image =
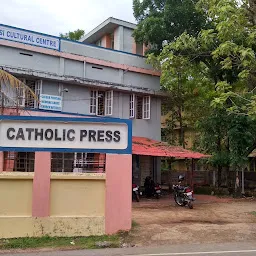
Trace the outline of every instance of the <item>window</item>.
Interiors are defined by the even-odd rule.
[[[114,33],[110,34],[111,47],[109,48],[114,49],[115,49],[114,37]]]
[[[91,91],[90,100],[90,113],[92,114],[96,114],[97,112],[97,91]]]
[[[17,88],[18,106],[21,106],[27,108],[37,108],[39,107],[39,103],[38,101],[42,92],[42,80],[38,80],[38,81],[26,79],[21,79],[21,81],[25,84],[34,92],[38,99],[37,101],[30,92],[25,90],[24,88]]]
[[[105,172],[105,161],[106,157],[105,154],[93,153],[52,153],[51,167],[51,171],[54,172],[73,172],[86,173],[101,172],[99,173]]]
[[[113,91],[107,91],[105,95],[106,100],[105,101],[105,111],[106,113],[104,114],[108,115],[112,115],[113,103]]]
[[[96,44],[98,46],[102,46],[102,40],[101,39],[97,41]]]
[[[97,115],[100,116],[104,116],[105,114],[105,92],[103,91],[98,91],[97,104]]]
[[[4,171],[8,171],[25,172],[34,172],[35,153],[33,152],[4,152]]]
[[[97,115],[97,116],[112,115],[113,113],[113,91],[91,91],[90,100],[90,114]]]
[[[130,118],[135,118],[135,96],[136,95],[132,94],[130,96],[130,115],[129,113]]]
[[[52,153],[51,156],[51,171],[54,172],[73,172],[73,168],[74,154],[72,153]]]
[[[143,119],[150,119],[150,96],[146,96],[144,97],[143,98]]]
[[[136,118],[138,119],[142,119],[143,107],[143,97],[139,96],[137,96],[136,99]]]
[[[135,96],[133,93],[131,96],[130,94],[130,99],[129,114],[130,118],[143,119],[150,119],[151,113],[150,108],[151,110],[151,100],[150,96]],[[136,105],[136,109],[135,107]]]

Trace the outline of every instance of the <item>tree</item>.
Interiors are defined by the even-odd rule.
[[[255,143],[254,130],[254,122],[252,112],[256,117],[256,98],[254,89],[256,84],[256,59],[255,55],[256,45],[256,31],[254,25],[252,12],[249,12],[251,6],[245,2],[239,3],[235,0],[200,0],[197,4],[197,8],[206,14],[210,27],[203,29],[195,36],[185,32],[173,41],[166,45],[159,56],[150,55],[149,61],[162,69],[164,87],[171,85],[170,89],[175,88],[179,83],[175,78],[182,68],[182,77],[183,95],[189,95],[191,83],[198,90],[200,96],[195,98],[190,94],[192,98],[189,100],[197,104],[200,97],[205,100],[205,104],[201,105],[202,110],[198,116],[197,123],[202,136],[201,144],[207,153],[212,154],[211,163],[218,167],[220,178],[223,166],[230,167],[234,170],[238,170],[243,165],[249,147]],[[194,111],[201,110],[196,107]],[[186,111],[190,111],[188,107]]]
[[[211,153],[212,157],[209,159],[209,163],[217,168],[218,172],[218,186],[225,185],[226,182],[229,188],[231,186],[231,180],[229,177],[230,171],[228,170],[238,171],[246,167],[248,159],[248,150],[252,145],[256,138],[256,122],[248,116],[237,115],[233,113],[231,114],[224,108],[222,109],[217,109],[198,123],[198,129],[199,127],[201,141],[200,146],[201,150],[205,150]],[[226,170],[226,176],[223,181],[222,175],[224,170]],[[225,181],[227,177],[227,182]]]
[[[133,0],[133,6],[134,16],[138,23],[137,29],[134,32],[134,37],[136,42],[140,43],[151,44],[151,50],[158,54],[159,54],[162,47],[163,42],[166,41],[171,42],[185,31],[191,35],[196,36],[203,26],[205,28],[206,21],[204,15],[196,10],[195,7],[197,0]]]
[[[206,19],[202,12],[198,12],[195,7],[197,0],[142,0],[144,1],[134,0],[133,3],[134,16],[138,22],[137,28],[134,32],[135,40],[139,43],[144,43],[150,46],[148,52],[152,52],[156,55],[158,55],[163,47],[163,42],[171,42],[174,40],[185,31],[192,35],[197,35],[201,28],[206,27]],[[177,83],[175,87],[173,81],[171,86],[166,86],[166,80],[164,76],[162,76],[162,80],[163,88],[167,89],[171,92],[169,101],[166,101],[166,106],[171,114],[171,116],[167,121],[167,138],[169,138],[169,142],[173,144],[175,140],[171,135],[174,130],[178,128],[179,133],[178,140],[178,144],[185,147],[185,140],[184,131],[187,124],[186,117],[184,117],[184,111],[186,99],[190,97],[183,89],[183,80],[185,79],[183,70],[180,67],[180,71],[176,73],[173,78]]]
[[[4,114],[4,109],[6,106],[11,107],[15,107],[18,111],[20,107],[19,103],[20,99],[18,93],[20,91],[24,91],[26,96],[28,94],[37,101],[39,101],[39,100],[35,94],[30,88],[30,87],[25,84],[21,81],[9,73],[5,71],[2,69],[0,69],[0,101],[1,114]]]
[[[84,30],[78,29],[74,31],[69,31],[69,32],[64,34],[60,33],[60,37],[63,38],[69,39],[74,41],[78,41],[79,40],[84,36],[85,32]]]

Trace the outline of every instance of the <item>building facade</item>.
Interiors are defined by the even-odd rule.
[[[0,75],[1,93],[0,97],[1,111],[1,127],[11,126],[0,136],[5,137],[7,145],[0,144],[0,208],[0,238],[24,236],[73,236],[111,234],[121,230],[129,230],[131,226],[131,187],[132,179],[140,185],[144,183],[144,178],[149,175],[160,182],[160,157],[138,151],[132,156],[132,141],[138,145],[145,141],[152,141],[156,142],[161,140],[161,107],[160,74],[145,62],[144,53],[147,47],[135,43],[132,34],[136,25],[110,17],[78,42],[23,29],[0,24],[0,69],[14,76],[29,87],[13,86],[11,81]],[[80,118],[86,127],[91,127],[90,131],[84,130],[80,135],[93,143],[91,148],[72,149],[74,131],[71,127]],[[120,133],[111,130],[123,123],[130,124],[127,134],[130,145],[124,153],[120,152]],[[113,152],[105,146],[114,140],[117,144],[117,150]],[[52,138],[59,144],[59,150],[53,150],[50,146]],[[63,140],[70,139],[70,145],[66,148],[60,146]],[[26,139],[38,141],[33,147],[27,145]],[[12,125],[25,127],[30,121],[30,127],[13,129]],[[55,130],[46,127],[52,123],[57,126]],[[56,131],[63,125],[63,134]],[[96,128],[100,122],[102,128]],[[44,139],[45,150],[42,145]],[[67,133],[68,126],[71,132]]]
[[[132,119],[133,137],[141,137],[161,141],[161,110],[160,73],[154,70],[150,65],[146,64],[144,54],[146,47],[135,43],[132,34],[136,25],[113,18],[109,18],[82,38],[79,43],[72,41],[4,25],[0,25],[0,67],[21,80],[31,88],[40,100],[40,95],[61,97],[58,108],[47,105],[47,98],[43,98],[40,103],[21,92],[17,95],[13,93],[18,100],[19,107],[29,110],[54,110],[60,113],[64,113],[95,116],[100,117],[109,117],[127,119]],[[149,156],[133,156],[133,162],[134,178],[136,183],[143,184],[145,176],[150,175],[154,176],[156,180],[160,181],[160,159]],[[83,160],[83,156],[79,154],[78,158]],[[16,98],[11,101],[17,102]],[[63,156],[63,161],[67,156]]]

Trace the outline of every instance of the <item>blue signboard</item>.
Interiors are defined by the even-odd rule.
[[[16,28],[11,27],[4,25],[0,25],[0,39],[10,40],[13,41],[32,45],[51,49],[55,50],[59,50],[60,46],[60,40],[58,37],[50,36],[34,32]]]
[[[56,152],[76,152],[126,154],[132,154],[132,120],[128,120],[115,118],[82,118],[34,116],[0,116],[0,128],[1,132],[0,151],[33,152],[37,151]]]

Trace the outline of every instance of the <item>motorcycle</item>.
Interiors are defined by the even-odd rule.
[[[132,195],[133,201],[135,199],[138,203],[140,201],[139,194],[139,186],[135,185],[137,184],[132,184]]]
[[[158,200],[160,198],[161,194],[161,187],[157,182],[154,187],[154,195]]]
[[[182,206],[186,206],[186,205],[191,209],[193,209],[193,201],[195,201],[195,198],[193,198],[193,192],[190,188],[190,187],[178,185],[173,185],[174,195],[174,199],[177,205]]]

